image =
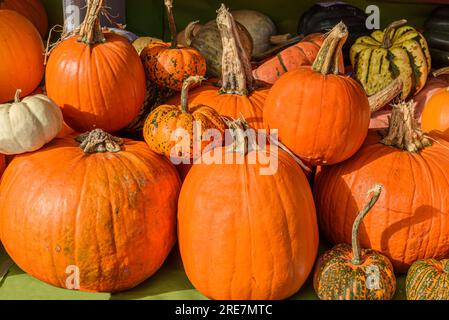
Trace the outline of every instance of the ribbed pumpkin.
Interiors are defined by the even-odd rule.
[[[43,53],[44,49],[41,37],[31,22],[15,11],[0,9],[0,99],[0,103],[4,103],[13,100],[17,89],[22,89],[22,97],[31,93],[37,88],[43,77],[44,73],[44,57]]]
[[[0,152],[7,155],[29,152],[37,150],[56,137],[63,127],[63,117],[59,107],[53,101],[43,94],[29,96],[20,101],[19,97],[21,91],[17,90],[15,102],[6,104],[0,104]]]
[[[426,132],[430,132],[435,131],[442,135],[449,141],[449,85],[445,88],[443,88],[436,92],[432,96],[428,101],[425,106],[422,115],[422,129]],[[436,76],[443,74],[449,74],[449,67],[439,70]]]
[[[197,76],[191,76],[184,81],[181,97],[181,103],[179,106],[173,105],[161,105],[151,112],[145,122],[143,132],[144,138],[151,150],[164,155],[172,159],[187,160],[193,159],[201,155],[203,151],[211,142],[203,136],[209,130],[214,129],[218,131],[222,139],[224,139],[224,131],[226,126],[221,117],[215,110],[205,105],[198,105],[189,109],[188,100],[188,90],[192,86],[200,83],[204,78]],[[196,151],[201,154],[195,154],[194,144],[196,144],[198,140],[201,141],[199,150]],[[179,134],[178,139],[174,139],[177,130],[182,130]],[[188,147],[183,143],[188,141]],[[188,137],[183,136],[188,133]]]
[[[300,42],[285,49],[272,58],[267,60],[254,70],[253,71],[254,78],[272,84],[276,82],[283,74],[289,71],[296,70],[303,66],[308,66],[312,65],[317,55],[324,40],[324,36],[319,33],[313,34],[306,37]],[[342,60],[341,70],[345,69]]]
[[[43,39],[47,33],[48,29],[48,21],[47,14],[43,5],[40,0],[0,0],[0,9],[6,9],[15,11],[19,13],[30,21],[37,29],[42,37]]]
[[[69,279],[70,275],[79,275],[79,291],[115,292],[132,288],[156,272],[162,264],[176,241],[176,208],[180,185],[179,178],[174,167],[169,161],[149,150],[145,143],[113,137],[97,129],[77,137],[78,142],[72,137],[55,140],[37,152],[16,156],[5,171],[0,187],[0,237],[7,252],[22,270],[45,282],[66,289],[68,278],[70,284],[77,283]]]
[[[364,218],[377,201],[381,194],[382,186],[377,185],[368,193],[372,193],[372,197],[356,217],[352,227],[352,246],[345,244],[339,244],[323,254],[318,260],[314,274],[314,288],[319,298],[323,300],[390,300],[394,295],[396,288],[396,280],[391,262],[383,255],[371,249],[361,249],[358,238],[359,228]]]
[[[340,75],[339,67],[342,47],[348,35],[347,28],[343,23],[339,23],[328,35],[319,52],[312,67],[304,67],[284,74],[273,86],[266,100],[264,108],[264,121],[269,128],[279,130],[279,139],[291,150],[297,155],[313,165],[333,164],[345,160],[354,154],[363,143],[368,131],[370,112],[369,102],[361,86],[353,79],[344,75]]]
[[[416,261],[410,268],[407,274],[406,281],[406,292],[407,300],[449,300],[449,259],[438,260],[434,259],[421,259],[423,260]]]
[[[236,119],[242,116],[247,121],[252,128],[259,129],[263,128],[263,105],[269,90],[268,86],[256,84],[251,73],[251,64],[249,58],[246,53],[242,48],[234,19],[226,7],[223,4],[218,11],[217,20],[223,42],[222,85],[221,89],[211,85],[204,85],[192,90],[189,96],[189,105],[193,106],[198,105],[206,105],[212,107],[221,115]],[[178,97],[169,102],[169,104],[179,104],[180,97]]]
[[[302,286],[313,266],[318,246],[318,233],[313,199],[308,182],[299,165],[286,153],[271,146],[255,148],[253,139],[249,139],[247,146],[241,136],[235,140],[235,144],[210,151],[207,155],[223,162],[194,164],[183,184],[178,205],[178,232],[180,252],[186,273],[193,285],[206,296],[213,299],[284,299],[294,294]],[[260,170],[269,167],[261,162],[276,156],[279,168],[276,172],[263,175]],[[228,125],[233,130],[247,130],[247,124],[239,120]],[[233,164],[224,162],[226,158],[234,159]]]
[[[65,120],[70,127],[81,132],[97,128],[101,128],[109,133],[122,129],[137,116],[144,101],[145,93],[145,77],[144,70],[137,53],[133,46],[122,36],[112,33],[103,33],[100,26],[99,17],[104,0],[88,0],[88,13],[82,25],[78,36],[73,36],[61,42],[52,52],[48,61],[46,72],[46,87],[48,96],[56,102],[62,109]]]
[[[316,176],[314,185],[315,201],[317,206],[320,228],[325,236],[333,243],[351,242],[351,225],[364,202],[363,190],[375,183],[381,183],[388,192],[381,197],[369,216],[365,218],[360,234],[361,245],[379,251],[390,259],[396,272],[405,272],[415,260],[426,258],[441,258],[449,255],[449,217],[446,213],[449,207],[449,199],[446,191],[449,186],[449,143],[436,136],[425,137],[414,119],[414,102],[402,103],[393,106],[389,129],[385,131],[372,131],[359,151],[350,159],[334,166],[322,167]]]
[[[176,27],[172,10],[173,4],[173,0],[165,0],[171,35],[171,43],[153,42],[143,49],[140,55],[145,68],[147,79],[162,87],[166,87],[173,90],[181,91],[184,80],[190,76],[195,75],[204,76],[206,73],[206,62],[202,55],[196,49],[189,47],[184,47],[178,46],[177,39],[177,34]]]
[[[350,53],[350,58],[354,71],[355,76],[364,88],[368,96],[375,94],[383,89],[396,78],[400,78],[404,83],[402,95],[403,99],[416,95],[424,86],[431,68],[431,59],[427,43],[424,37],[412,27],[406,26],[407,20],[400,20],[392,23],[383,31],[379,30],[374,31],[370,36],[364,36],[359,38],[351,48]]]

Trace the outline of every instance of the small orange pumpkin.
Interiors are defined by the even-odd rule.
[[[171,36],[171,43],[155,42],[151,43],[142,50],[141,54],[141,58],[145,68],[147,78],[159,86],[179,91],[182,89],[183,81],[192,75],[204,76],[206,72],[206,62],[202,55],[194,48],[188,47],[178,46],[176,27],[172,10],[173,4],[173,0],[165,0],[165,4],[167,11]]]
[[[181,96],[181,106],[169,105],[162,105],[153,110],[146,119],[143,131],[144,138],[151,150],[164,155],[170,158],[192,159],[200,155],[194,155],[194,145],[196,142],[194,138],[195,131],[199,129],[200,131],[195,133],[198,135],[197,139],[201,139],[201,148],[197,151],[202,152],[209,145],[209,141],[203,140],[203,136],[206,131],[210,129],[215,129],[219,131],[222,139],[224,139],[224,131],[226,126],[221,117],[215,110],[205,105],[197,105],[193,108],[189,108],[188,101],[188,91],[190,87],[201,82],[204,78],[197,76],[191,76],[184,81]],[[185,147],[183,143],[184,140],[189,142],[188,151],[176,148],[176,146]],[[173,138],[175,131],[180,129],[184,132],[176,139]],[[185,140],[183,134],[188,134],[187,140]]]
[[[348,159],[359,149],[368,133],[370,114],[370,108],[368,99],[362,87],[353,79],[340,73],[339,65],[341,54],[341,50],[348,36],[347,27],[341,22],[334,27],[325,40],[318,54],[312,67],[304,67],[284,74],[273,86],[267,98],[264,109],[264,121],[269,128],[279,130],[279,139],[291,150],[300,157],[314,165],[334,164]]]

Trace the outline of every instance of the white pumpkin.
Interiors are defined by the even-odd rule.
[[[0,104],[0,153],[10,155],[25,153],[37,150],[56,137],[61,130],[63,125],[63,117],[60,108],[47,96],[40,94],[27,97],[20,101],[20,90],[17,90],[14,103]]]

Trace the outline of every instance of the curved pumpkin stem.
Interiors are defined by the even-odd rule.
[[[19,103],[21,100],[20,101],[20,96],[22,92],[22,90],[21,89],[17,89],[15,94],[14,101],[15,103]]]
[[[403,88],[403,80],[397,78],[392,82],[385,88],[381,91],[373,95],[368,98],[370,107],[371,113],[373,113],[379,110],[390,102],[395,98],[402,92]]]
[[[437,77],[443,75],[449,75],[449,67],[445,67],[440,69],[439,69],[435,71],[432,73],[434,77]]]
[[[348,30],[346,26],[343,22],[340,22],[332,29],[324,41],[322,46],[318,53],[316,58],[312,66],[312,70],[319,72],[324,75],[333,74],[340,74],[339,65],[339,61],[342,48],[346,41],[348,36]]]
[[[188,92],[193,85],[199,84],[203,81],[207,79],[206,78],[201,76],[190,76],[185,80],[184,80],[181,93],[181,111],[185,113],[189,112],[188,101]]]
[[[93,130],[82,134],[75,138],[76,141],[80,143],[80,148],[86,153],[98,153],[111,152],[115,153],[121,151],[121,145],[123,145],[123,139],[114,136],[106,132],[101,129],[95,129]]]
[[[106,40],[101,29],[100,20],[100,14],[103,7],[104,0],[87,0],[87,10],[85,18],[80,27],[79,36],[78,41],[84,42],[88,45],[93,45],[99,43],[104,43]]]
[[[250,60],[243,48],[237,29],[235,20],[223,3],[218,11],[217,19],[216,19],[218,28],[220,32],[223,47],[222,64],[222,87],[219,91],[222,93],[244,95],[250,94],[254,88],[254,80]]]
[[[356,265],[360,265],[362,262],[360,245],[358,237],[360,225],[363,219],[375,204],[379,198],[381,194],[383,188],[381,184],[377,184],[368,191],[368,195],[372,194],[372,195],[369,201],[358,214],[353,224],[352,231],[352,245],[353,255],[351,260],[352,264]]]
[[[171,48],[176,48],[178,47],[177,38],[177,31],[173,13],[173,0],[164,0],[165,5],[167,12],[167,14],[171,36]]]
[[[426,147],[431,146],[431,142],[422,132],[415,118],[414,113],[416,103],[412,100],[406,102],[402,101],[397,104],[392,104],[392,113],[389,122],[389,127],[387,132],[382,132],[384,137],[380,142],[385,145],[395,147],[401,150],[412,152],[418,152]]]
[[[407,20],[403,19],[401,20],[395,21],[393,22],[389,25],[387,27],[384,31],[383,41],[382,42],[382,48],[389,49],[392,45],[392,32],[394,35],[395,30],[400,27],[405,26],[403,25],[407,24]]]

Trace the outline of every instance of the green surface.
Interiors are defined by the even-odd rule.
[[[189,21],[199,20],[203,23],[215,18],[218,7],[222,2],[232,9],[252,9],[260,11],[271,17],[278,27],[280,33],[290,33],[295,34],[299,17],[305,10],[319,1],[305,0],[298,1],[286,0],[195,0],[174,0],[174,7],[175,17],[179,28],[184,28]],[[149,35],[157,37],[164,37],[164,28],[166,36],[167,28],[163,14],[163,0],[127,0],[127,24],[129,30],[139,35]],[[380,9],[381,27],[394,20],[405,18],[415,27],[421,28],[425,19],[435,6],[427,3],[416,3],[419,1],[376,1],[354,0],[346,1],[363,9],[372,4],[378,5]],[[62,9],[61,0],[42,0],[48,10],[51,25],[62,24]]]
[[[164,299],[174,300],[183,299],[189,300],[206,299],[202,294],[195,290],[184,272],[177,246],[170,255],[162,268],[153,276],[135,288],[125,292],[113,294],[105,293],[88,293],[56,288],[32,277],[27,274],[15,265],[10,270],[3,280],[0,283],[0,300],[37,300],[114,300],[143,299],[141,300]],[[311,280],[310,278],[297,294],[292,297],[292,299],[303,300],[316,300],[317,298],[314,292]],[[404,290],[404,275],[397,278],[398,284],[398,289],[396,293],[395,299],[404,299],[405,295]],[[0,250],[0,265],[8,258],[2,247]],[[329,247],[321,245],[320,250],[321,252]]]

